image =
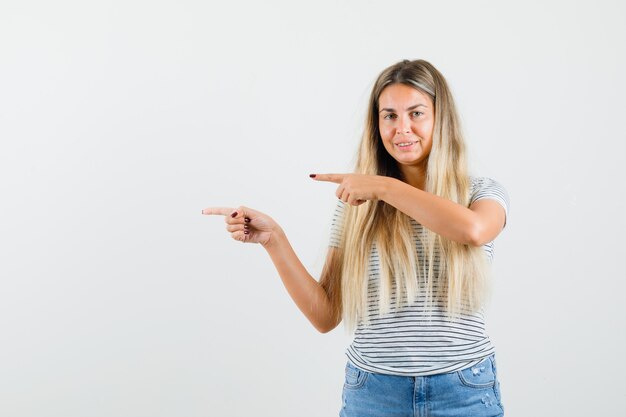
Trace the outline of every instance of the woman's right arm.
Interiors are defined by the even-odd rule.
[[[279,227],[266,244],[263,245],[270,256],[288,292],[298,307],[316,329],[322,333],[326,333],[334,329],[341,322],[341,317],[333,307],[328,295],[320,283],[313,278],[304,267],[291,246],[283,230]],[[329,268],[336,253],[336,249],[330,248],[327,256],[322,278],[324,281],[324,274],[330,273]]]
[[[322,278],[319,283],[309,274],[295,253],[281,227],[269,216],[256,210],[241,206],[236,209],[225,207],[208,207],[201,212],[206,215],[223,215],[232,238],[245,243],[259,243],[264,247],[270,256],[289,294],[298,307],[318,331],[326,333],[335,328],[341,321],[340,309],[338,303],[331,302],[324,286],[328,287],[329,291],[335,292],[335,301],[341,298],[336,293],[335,277],[329,274],[333,272],[331,266],[336,253],[334,248],[330,248],[322,274]]]

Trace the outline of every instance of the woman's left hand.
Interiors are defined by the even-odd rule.
[[[312,174],[309,176],[318,181],[333,182],[339,184],[336,192],[336,196],[345,203],[355,206],[362,204],[368,200],[380,200],[388,184],[389,177],[377,175],[353,174]]]

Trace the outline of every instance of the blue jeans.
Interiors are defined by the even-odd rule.
[[[348,361],[346,365],[344,386],[342,395],[343,405],[339,417],[465,417],[500,416],[504,415],[496,369],[495,354],[491,354],[478,364],[466,369],[455,372],[419,377],[387,375],[367,372],[356,367]]]

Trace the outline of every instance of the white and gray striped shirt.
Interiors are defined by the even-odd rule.
[[[378,302],[379,258],[374,242],[369,261],[369,289],[368,312],[371,323],[368,327],[359,322],[352,342],[345,352],[349,360],[354,366],[370,372],[406,376],[423,376],[451,372],[468,368],[477,364],[496,350],[485,332],[484,311],[472,314],[462,314],[459,319],[452,321],[445,318],[443,306],[440,302],[435,302],[432,308],[426,310],[422,297],[418,297],[418,302],[410,306],[405,305],[396,310],[393,296],[390,312],[378,318],[377,306]],[[485,198],[497,200],[504,208],[507,220],[509,211],[509,198],[505,188],[501,184],[490,178],[471,176],[470,203]],[[338,248],[345,204],[338,199],[331,225],[330,246]],[[420,260],[424,259],[422,244],[417,237],[423,230],[420,224],[411,218],[411,223],[414,231],[416,249]],[[493,241],[482,246],[491,262],[493,258]],[[434,259],[434,269],[438,268],[438,260]]]

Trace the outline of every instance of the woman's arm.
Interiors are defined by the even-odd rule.
[[[316,181],[325,181],[339,184],[335,195],[346,204],[359,205],[369,200],[382,200],[414,219],[424,227],[446,238],[459,243],[475,246],[480,246],[495,239],[503,228],[505,219],[505,210],[498,202],[487,200],[476,201],[468,208],[452,201],[422,190],[395,178],[377,175],[355,174],[310,174]]]
[[[279,229],[267,243],[263,245],[270,256],[289,294],[299,308],[316,329],[322,333],[327,333],[336,327],[342,319],[336,315],[327,294],[320,284],[307,271],[297,256],[289,242],[283,230]],[[331,249],[326,260],[323,274],[328,273],[328,269],[335,251]]]
[[[474,246],[481,246],[494,240],[503,229],[505,221],[505,210],[498,202],[487,199],[476,201],[467,208],[459,204],[412,186],[398,179],[387,177],[388,181],[380,194],[380,199],[386,202],[414,219],[428,229],[447,238],[457,242]]]
[[[246,243],[259,243],[267,250],[288,292],[296,304],[318,331],[324,333],[328,332],[336,327],[340,321],[338,310],[330,300],[323,285],[329,286],[330,291],[336,290],[336,280],[335,271],[330,267],[336,254],[334,249],[329,250],[326,264],[322,273],[322,279],[319,284],[306,270],[296,255],[281,227],[269,216],[256,210],[241,205],[237,209],[226,207],[210,207],[202,210],[203,215],[223,215],[226,223],[226,228],[233,239]]]

